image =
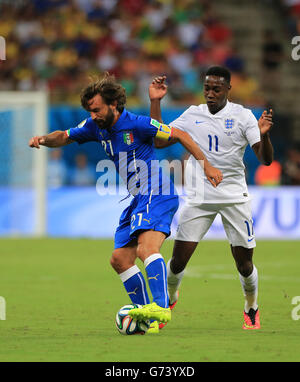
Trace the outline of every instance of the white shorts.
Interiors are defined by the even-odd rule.
[[[254,248],[256,245],[253,227],[253,222],[251,208],[251,201],[241,203],[209,204],[202,204],[197,206],[185,204],[182,209],[179,220],[177,231],[175,238],[176,240],[185,241],[198,242],[202,239],[209,229],[218,213],[220,214],[226,235],[229,241],[232,246],[241,246],[247,248]]]

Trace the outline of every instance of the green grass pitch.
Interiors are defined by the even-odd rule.
[[[202,241],[190,262],[182,284],[179,301],[173,312],[172,320],[159,334],[140,336],[122,336],[116,330],[114,321],[117,310],[129,301],[121,282],[110,266],[109,259],[114,245],[111,240],[65,239],[1,239],[0,270],[0,295],[6,300],[6,320],[0,320],[0,361],[73,362],[98,361],[102,362],[133,361],[163,362],[182,361],[210,362],[245,361],[300,361],[300,320],[292,320],[292,297],[300,295],[300,268],[299,241],[259,241],[253,258],[259,272],[259,299],[262,329],[258,331],[242,331],[243,298],[240,284],[227,241]],[[161,250],[167,261],[170,257],[173,243],[168,239]],[[138,260],[141,270],[143,265]]]

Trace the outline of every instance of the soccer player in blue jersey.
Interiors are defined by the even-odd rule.
[[[129,313],[136,319],[152,319],[161,322],[168,322],[171,318],[171,314],[167,289],[166,266],[160,250],[165,238],[169,236],[172,219],[178,207],[178,197],[170,179],[163,174],[155,157],[153,139],[158,138],[180,143],[198,160],[203,164],[204,172],[212,187],[216,187],[222,180],[222,173],[208,162],[200,149],[187,133],[160,123],[146,116],[139,116],[131,113],[125,109],[126,97],[124,88],[116,82],[115,78],[107,73],[103,78],[89,85],[82,91],[81,98],[82,107],[90,113],[90,117],[83,121],[78,126],[65,131],[56,131],[44,136],[36,136],[30,139],[29,143],[30,147],[40,148],[40,145],[48,147],[60,147],[75,142],[80,144],[91,141],[99,142],[103,147],[107,155],[114,163],[117,170],[127,186],[129,192],[133,197],[131,203],[122,213],[114,240],[114,249],[110,262],[113,268],[119,275],[132,302],[143,306],[133,310]],[[138,257],[144,264],[153,300],[151,304],[146,288],[146,284],[143,275],[135,262]]]

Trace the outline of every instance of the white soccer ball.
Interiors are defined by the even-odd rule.
[[[128,314],[131,309],[140,308],[141,306],[142,305],[134,304],[129,304],[120,308],[116,315],[116,319],[115,320],[116,326],[119,332],[120,333],[124,335],[129,335],[140,334],[142,335],[146,333],[150,326],[150,320],[142,321],[138,321],[130,317]]]

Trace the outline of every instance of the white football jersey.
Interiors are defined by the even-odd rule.
[[[198,106],[191,106],[178,118],[169,125],[189,133],[192,138],[199,146],[212,166],[217,168],[223,172],[223,180],[215,189],[205,177],[203,171],[199,176],[199,166],[196,162],[195,158],[191,155],[186,166],[186,173],[192,174],[193,181],[185,182],[185,189],[187,193],[187,202],[191,204],[198,203],[200,199],[195,197],[199,192],[199,186],[195,187],[197,183],[195,179],[195,169],[198,168],[197,173],[197,179],[200,175],[203,179],[202,196],[201,203],[231,203],[244,202],[250,200],[245,177],[245,167],[243,161],[244,152],[248,144],[253,145],[261,140],[260,133],[257,120],[251,110],[239,105],[228,101],[224,108],[215,114],[211,114],[206,104],[201,104]]]

